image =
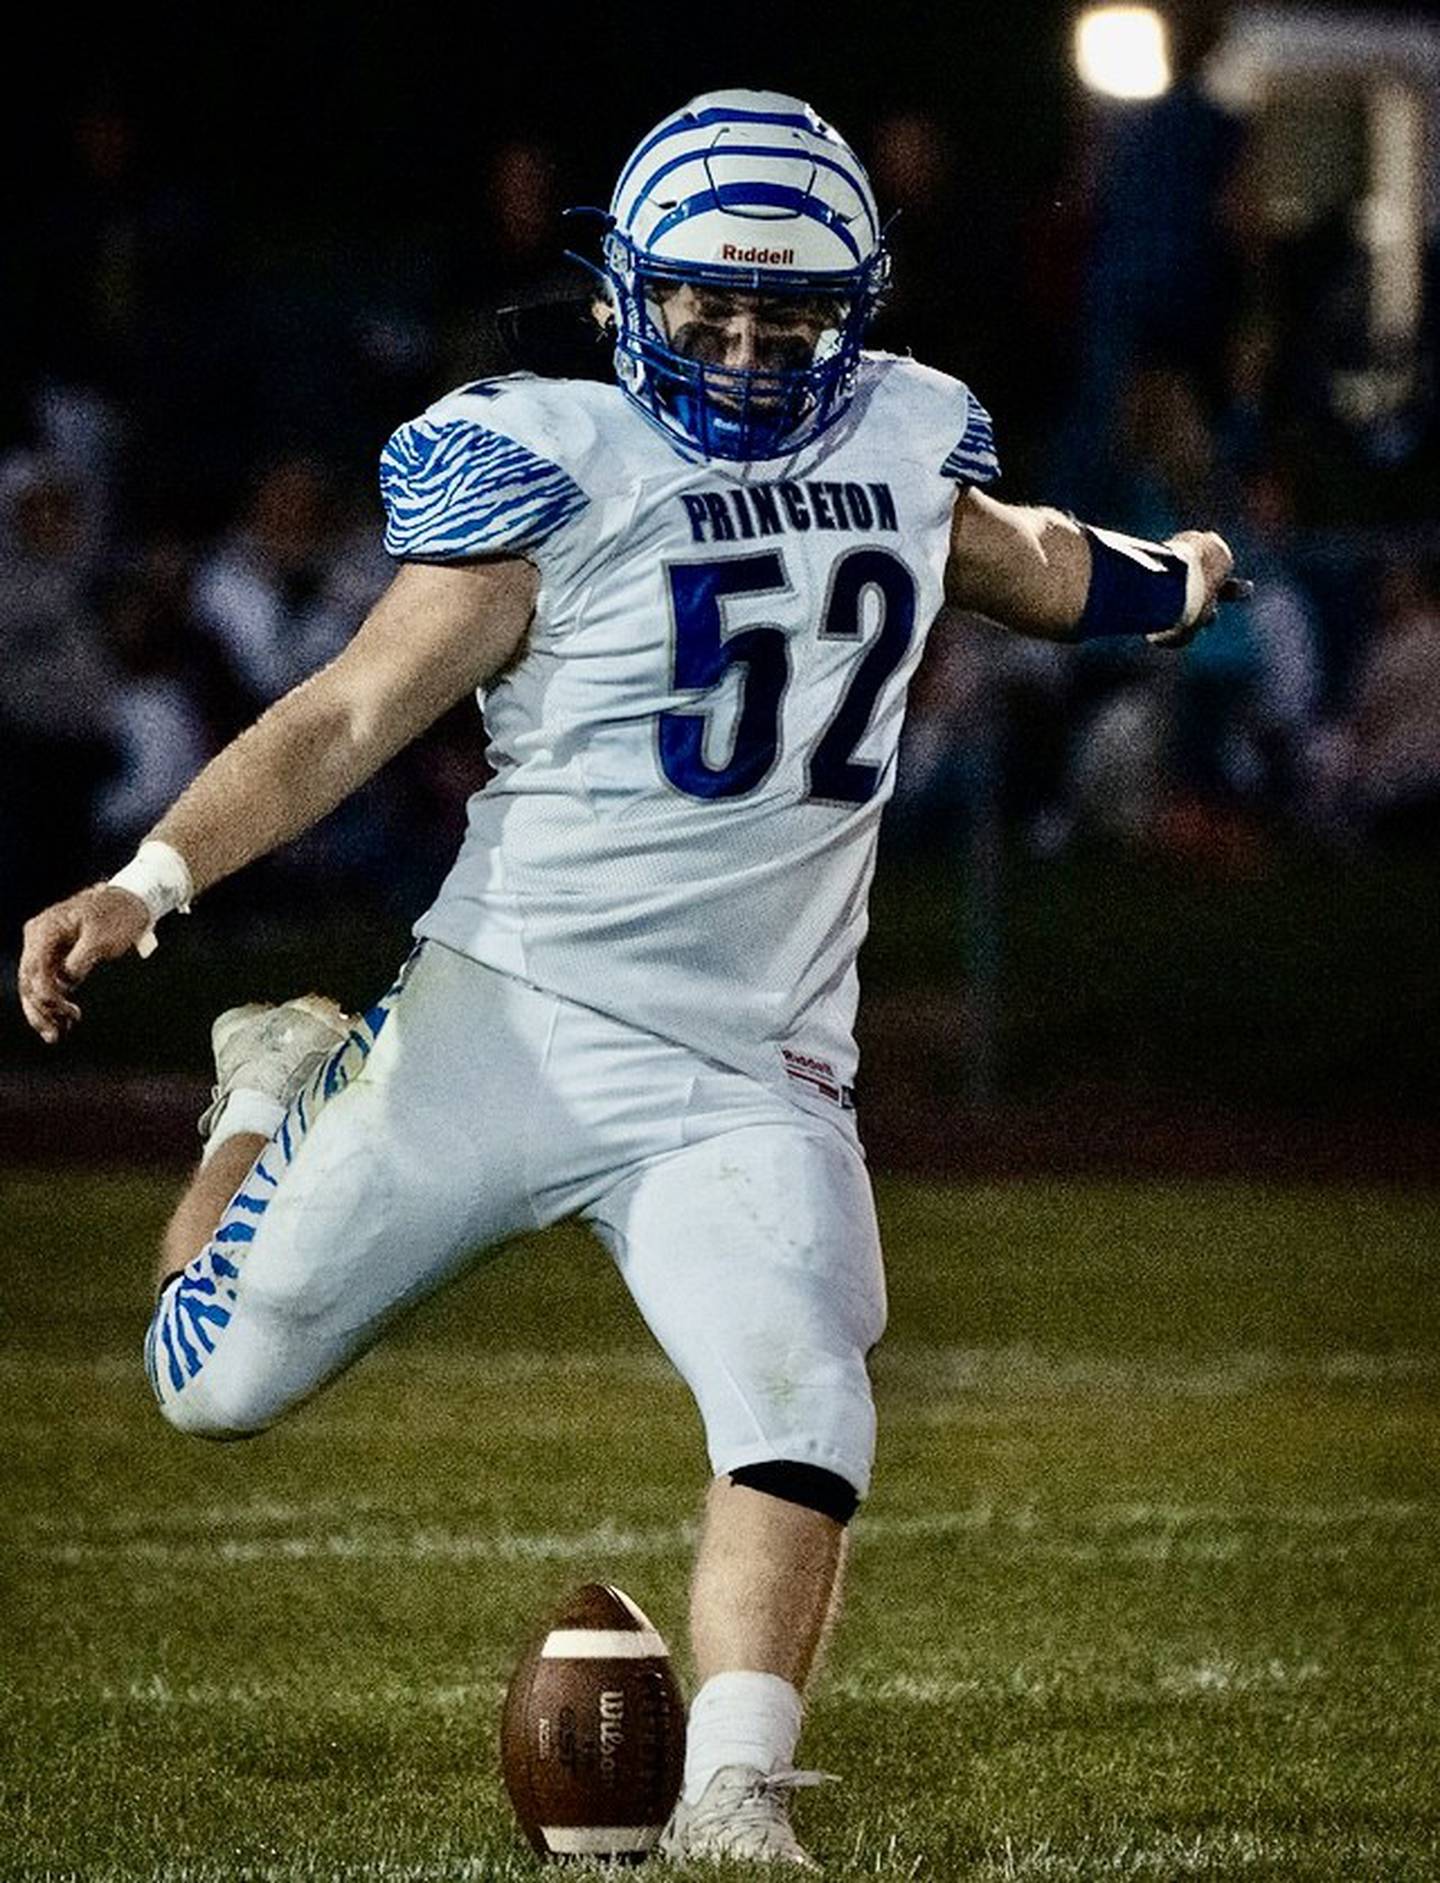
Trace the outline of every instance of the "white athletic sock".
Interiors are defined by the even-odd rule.
[[[268,1139],[279,1127],[287,1108],[272,1096],[253,1089],[237,1088],[231,1091],[212,1126],[201,1156],[201,1166],[208,1164],[221,1143],[231,1137],[244,1133],[257,1133]]]
[[[743,1765],[768,1773],[791,1767],[802,1720],[802,1699],[793,1684],[774,1674],[739,1669],[712,1676],[699,1690],[689,1710],[683,1795],[686,1803],[695,1803],[717,1771],[726,1766]]]

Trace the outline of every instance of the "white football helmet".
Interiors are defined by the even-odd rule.
[[[665,432],[709,457],[746,461],[776,457],[817,436],[838,419],[853,393],[863,335],[886,283],[888,261],[873,194],[864,168],[844,140],[801,100],[768,91],[730,90],[702,94],[645,136],[622,170],[611,204],[602,270],[616,318],[616,373],[626,394]],[[826,324],[804,364],[739,369],[703,362],[675,350],[660,312],[660,298],[677,283],[823,303]]]

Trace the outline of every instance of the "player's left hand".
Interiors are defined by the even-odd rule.
[[[1185,530],[1167,539],[1167,545],[1184,550],[1196,559],[1203,586],[1203,598],[1193,616],[1169,629],[1146,635],[1149,645],[1169,649],[1183,648],[1214,620],[1221,603],[1248,600],[1253,591],[1253,583],[1234,575],[1234,557],[1223,537],[1213,531]]]

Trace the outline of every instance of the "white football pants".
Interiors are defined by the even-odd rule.
[[[427,942],[291,1109],[227,1209],[210,1244],[163,1290],[146,1343],[147,1367],[164,1415],[182,1431],[220,1437],[258,1432],[322,1386],[374,1342],[387,1320],[465,1268],[486,1246],[573,1215],[590,1223],[611,1253],[643,1317],[696,1397],[715,1474],[781,1458],[828,1468],[864,1494],[873,1459],[874,1419],[865,1358],[885,1326],[885,1289],[870,1185],[849,1113],[771,1089],[668,1042]]]

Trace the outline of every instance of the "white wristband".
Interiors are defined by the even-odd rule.
[[[119,887],[137,896],[145,903],[151,918],[151,927],[135,945],[143,958],[155,951],[154,925],[164,916],[176,911],[188,914],[194,891],[189,868],[179,852],[164,841],[150,840],[142,843],[132,861],[108,880],[110,886]]]
[[[1173,542],[1166,543],[1167,548],[1180,555],[1186,563],[1186,589],[1184,609],[1180,621],[1174,625],[1181,627],[1190,627],[1197,621],[1206,602],[1206,581],[1198,552],[1192,545]]]

